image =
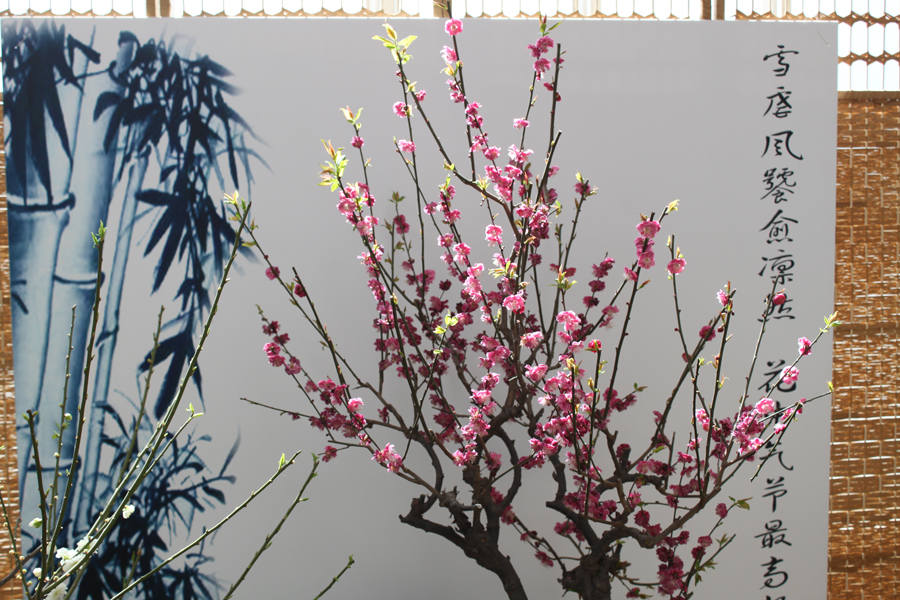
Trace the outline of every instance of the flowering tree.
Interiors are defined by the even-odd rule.
[[[352,181],[343,149],[325,144],[330,159],[321,172],[322,183],[338,194],[338,211],[356,233],[373,300],[378,380],[367,381],[339,350],[298,271],[286,277],[262,249],[251,225],[252,241],[268,264],[267,276],[281,286],[328,351],[334,369],[329,373],[310,373],[303,366],[279,322],[262,315],[268,362],[293,378],[312,408],[284,411],[321,429],[328,440],[323,461],[349,448],[364,448],[376,463],[422,490],[401,522],[446,539],[500,579],[509,599],[527,598],[517,567],[500,547],[501,526],[513,527],[542,564],[560,569],[559,584],[586,599],[609,599],[618,581],[629,597],[645,597],[648,589],[670,598],[689,598],[692,584],[733,537],[713,536],[733,508],[746,501],[725,498],[724,487],[748,461],[764,465],[806,401],[778,410],[772,398],[751,399],[749,385],[755,359],[739,397],[724,399],[722,367],[733,314],[735,293],[730,284],[718,292],[719,307],[695,337],[684,335],[676,283],[687,262],[669,237],[663,262],[672,287],[683,368],[636,449],[618,439],[617,423],[645,388],[621,390],[622,358],[637,296],[646,292],[642,274],[656,266],[656,246],[664,220],[678,208],[676,201],[638,221],[635,254],[623,269],[624,279],[604,296],[615,261],[610,256],[592,265],[587,294],[576,287],[572,249],[582,209],[596,191],[586,178],[576,175],[572,228],[565,233],[563,198],[554,186],[559,168],[552,162],[560,137],[554,126],[563,53],[543,19],[538,39],[527,47],[534,65],[525,116],[513,120],[518,139],[502,160],[500,147],[492,146],[477,97],[466,88],[458,41],[464,23],[452,18],[445,27],[452,44],[441,51],[450,94],[465,119],[468,157],[454,162],[427,115],[426,95],[406,73],[414,35],[401,39],[389,24],[379,41],[393,54],[402,96],[392,109],[406,124],[408,135],[394,143],[413,183],[414,205],[394,191],[388,214],[377,209],[360,130],[360,111],[342,110],[353,130],[350,144],[359,154],[362,180]],[[550,538],[528,526],[514,512],[531,472],[549,472],[556,490],[545,504],[559,519]],[[413,124],[422,124],[442,157],[448,176],[435,194],[421,184]],[[540,162],[526,145],[531,109],[543,87],[550,96],[550,136]],[[626,544],[655,551],[659,564],[656,580],[644,581],[629,572],[621,553]],[[488,209],[483,241],[466,240],[459,223],[471,207],[462,201],[463,190]],[[833,314],[813,342],[801,337],[797,360],[782,372],[785,382],[798,378],[797,363],[836,322]],[[701,512],[714,512],[719,520],[695,537],[684,526]],[[766,298],[758,347],[772,307],[787,299],[773,288]],[[602,327],[617,332],[618,342],[610,352],[595,336]],[[476,261],[479,243],[493,251],[493,268]],[[699,385],[700,369],[716,373],[710,391]],[[399,396],[385,382],[394,371],[405,390]],[[687,444],[675,446],[674,429],[689,432]],[[468,489],[463,493],[448,483],[460,478]],[[427,259],[437,254],[443,264],[431,269]],[[576,548],[575,557],[564,554],[559,544]],[[548,252],[551,276],[540,266]],[[705,348],[716,354],[711,361],[700,356]]]

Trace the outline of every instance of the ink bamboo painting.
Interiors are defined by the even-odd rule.
[[[70,521],[61,545],[82,536],[116,484],[109,474],[128,454],[129,429],[143,426],[149,433],[154,423],[134,421],[138,413],[110,402],[110,383],[121,320],[131,317],[121,302],[129,260],[145,260],[159,246],[150,294],[157,292],[166,281],[178,280],[177,314],[164,324],[169,333],[159,344],[155,366],[168,365],[149,414],[159,420],[173,398],[210,303],[210,289],[220,275],[235,237],[219,197],[223,182],[246,189],[252,178],[250,159],[261,160],[247,145],[252,129],[227,103],[236,90],[227,80],[230,71],[207,56],[194,55],[190,38],[140,39],[128,30],[120,33],[117,46],[99,47],[91,36],[81,40],[66,32],[66,26],[52,21],[4,21],[5,130],[9,161],[10,254],[13,291],[14,363],[30,367],[16,372],[17,407],[37,412],[38,445],[51,448],[55,433],[51,418],[65,382],[68,354],[58,342],[68,331],[73,304],[76,308],[72,346],[75,365],[83,361],[96,278],[96,258],[87,231],[108,220],[113,195],[124,193],[106,290],[108,298],[96,347],[97,363],[88,427],[104,434],[91,436],[77,473],[79,493],[64,519]],[[195,513],[209,503],[225,503],[224,485],[235,481],[227,469],[239,446],[239,437],[226,457],[215,457],[216,466],[207,466],[203,437],[188,437],[156,474],[159,482],[143,488],[140,503],[145,509],[124,524],[89,567],[79,597],[100,598],[127,570],[135,547],[143,547],[141,566],[152,567],[177,523],[190,530]],[[202,573],[203,551],[181,570],[164,570],[144,591],[144,597],[161,597],[175,592],[212,598],[217,582]],[[38,493],[27,430],[20,430],[19,447],[23,519],[30,522]],[[67,413],[75,413],[80,391],[80,372],[76,370],[68,381]],[[133,230],[152,222],[150,237],[143,242],[143,256],[131,256]],[[65,432],[60,462],[67,471],[73,463],[73,430]],[[202,398],[201,371],[193,379]],[[147,370],[147,362],[133,366],[137,375]],[[147,177],[151,161],[158,176]],[[173,478],[186,484],[171,487]]]

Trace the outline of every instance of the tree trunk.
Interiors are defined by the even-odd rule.
[[[564,590],[576,592],[582,600],[611,600],[612,594],[612,588],[610,576],[610,561],[616,560],[613,557],[591,553],[581,558],[578,566],[571,570],[564,571],[563,576],[559,581]]]
[[[464,510],[454,499],[449,501],[442,499],[442,504],[451,512],[456,528],[438,524],[425,518],[424,515],[434,502],[427,502],[424,496],[412,500],[411,510],[407,515],[399,517],[402,522],[429,533],[437,534],[462,549],[466,556],[475,560],[478,565],[497,575],[501,582],[509,600],[527,600],[527,595],[520,579],[509,557],[502,553],[498,544],[499,520],[496,515],[490,518],[487,529],[478,521],[473,525],[466,515]]]

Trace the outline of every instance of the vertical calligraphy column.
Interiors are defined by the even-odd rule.
[[[775,51],[765,54],[762,60],[765,68],[771,69],[771,87],[765,91],[764,110],[762,114],[764,141],[760,162],[762,166],[761,189],[759,196],[761,218],[758,243],[761,253],[759,276],[768,279],[775,292],[768,313],[759,320],[768,328],[776,328],[781,320],[794,320],[794,301],[789,295],[796,265],[792,233],[799,225],[799,219],[792,215],[803,198],[802,189],[795,178],[794,166],[802,159],[803,135],[794,129],[791,82],[798,76],[790,62],[800,53],[778,44]],[[766,600],[787,600],[790,592],[790,571],[801,566],[792,552],[788,523],[783,517],[784,507],[791,502],[790,483],[794,467],[779,448],[769,441],[767,449],[777,460],[770,460],[757,483],[764,517],[758,523],[760,579],[760,597]],[[783,405],[791,405],[795,400],[789,396],[796,391],[796,376],[783,356],[767,356],[758,391],[761,396],[773,396],[776,404],[776,415],[780,415]]]

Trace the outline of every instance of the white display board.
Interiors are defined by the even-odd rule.
[[[680,198],[680,209],[665,220],[663,234],[673,234],[688,263],[678,280],[685,331],[691,337],[717,312],[716,293],[729,280],[738,291],[724,394],[738,399],[756,344],[759,312],[776,276],[790,301],[773,314],[750,389],[753,400],[766,395],[767,374],[795,360],[799,336],[813,338],[833,307],[836,24],[566,21],[551,34],[565,51],[556,124],[563,135],[555,155],[561,203],[571,209],[576,171],[599,189],[585,208],[572,255],[583,272],[607,254],[617,260],[612,282],[633,259],[634,225],[645,215]],[[326,157],[320,139],[350,149],[351,130],[339,108],[361,108],[371,188],[386,216],[392,192],[413,198],[413,188],[391,140],[408,138],[407,126],[391,109],[402,97],[390,53],[371,37],[383,34],[382,19],[60,20],[66,31],[103,54],[87,73],[106,70],[127,30],[143,44],[151,38],[194,59],[205,55],[232,73],[222,78],[241,91],[225,99],[254,131],[242,139],[268,166],[248,154],[255,182],[248,188],[240,167],[241,194],[250,197],[263,248],[284,273],[297,267],[335,341],[363,376],[377,380],[371,295],[359,259],[359,238],[335,208],[337,197],[316,183]],[[258,261],[240,258],[201,359],[204,413],[194,433],[199,455],[214,478],[238,435],[241,444],[226,472],[237,480],[216,485],[233,506],[268,479],[282,454],[304,449],[299,465],[213,539],[201,570],[227,584],[239,573],[300,488],[311,453],[322,453],[325,438],[307,424],[248,404],[241,397],[290,410],[304,411],[306,401],[288,378],[266,362],[257,303],[288,332],[305,368],[319,377],[334,376],[329,357]],[[308,495],[244,585],[243,596],[312,599],[353,554],[357,563],[328,594],[330,600],[365,597],[459,599],[504,597],[499,581],[445,541],[399,523],[419,490],[384,471],[363,451],[348,451],[323,466]],[[749,512],[734,511],[721,531],[738,534],[694,597],[751,600],[825,598],[826,579],[830,409],[827,397],[810,405],[787,435],[780,464],[774,459],[752,485],[748,468],[726,495],[751,499]],[[494,145],[506,148],[522,136],[511,124],[526,111],[533,59],[526,47],[539,37],[537,21],[468,20],[458,39],[469,96],[479,102]],[[139,202],[134,223],[108,399],[124,415],[140,396],[137,367],[147,353],[160,303],[177,315],[182,275],[167,277],[152,294],[166,237],[145,257],[163,208]],[[622,381],[649,386],[621,426],[622,436],[644,434],[682,368],[670,288],[659,253],[623,355]],[[440,50],[450,39],[438,20],[392,19],[399,36],[417,35],[406,70],[428,94],[424,105],[456,164],[467,162],[464,117],[448,96]],[[502,539],[531,598],[559,597],[558,569],[543,567],[511,530]],[[517,514],[550,537],[556,516],[543,507],[554,491],[549,469],[530,471],[515,506]],[[797,389],[774,397],[789,403],[825,391],[832,367],[827,337],[803,363]],[[87,99],[80,107],[71,189],[90,189],[97,173],[78,168],[101,122]],[[423,189],[434,197],[447,172],[423,128],[416,136]],[[537,156],[547,147],[549,93],[539,86],[530,139]],[[228,513],[228,508],[206,497],[191,526],[193,536]],[[114,235],[119,230],[128,163],[105,216]],[[219,176],[209,170],[213,201],[234,187],[223,157]],[[144,188],[154,188],[165,150],[149,156]],[[647,579],[655,580],[655,556],[629,555]],[[475,215],[480,198],[461,192],[456,202]],[[601,334],[604,347],[612,348],[619,336],[616,327]],[[484,224],[473,218],[469,238],[480,241]],[[359,165],[350,160],[350,180],[360,180]],[[426,251],[440,270],[437,244]],[[186,258],[178,257],[170,269],[184,272]],[[85,78],[86,98],[94,82],[109,75]],[[27,367],[16,363],[17,386]],[[490,249],[475,249],[488,265]],[[201,405],[192,386],[189,401]]]

